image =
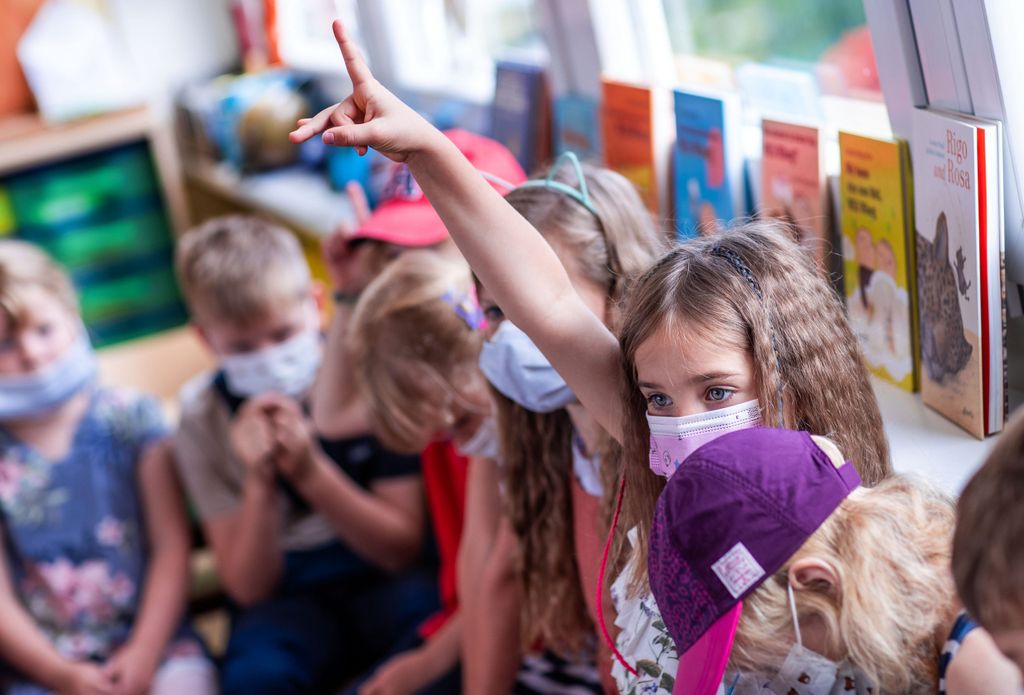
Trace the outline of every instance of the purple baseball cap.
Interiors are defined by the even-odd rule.
[[[674,695],[715,695],[725,671],[742,610],[742,600],[780,569],[861,482],[850,461],[839,466],[803,431],[757,428],[725,434],[694,452],[675,473],[658,500],[650,539],[649,574],[651,589],[680,656]]]

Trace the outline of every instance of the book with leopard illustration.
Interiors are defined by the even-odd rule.
[[[912,149],[915,208],[915,231],[922,395],[924,402],[978,438],[1001,430],[1005,414],[1004,304],[1002,300],[1002,211],[999,125],[978,119],[929,109],[915,110]]]
[[[917,390],[917,362],[916,298],[914,268],[913,210],[908,147],[905,141],[877,139],[840,131],[840,195],[845,292],[850,323],[860,345],[866,364],[872,373],[908,391]]]

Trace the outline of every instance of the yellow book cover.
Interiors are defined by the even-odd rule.
[[[913,261],[914,245],[909,242],[909,215],[907,191],[910,173],[906,164],[906,143],[872,138],[841,132],[839,138],[841,164],[840,177],[840,200],[842,220],[845,294],[850,324],[858,340],[867,365],[872,373],[908,391],[914,392],[918,387],[916,360],[916,298]]]

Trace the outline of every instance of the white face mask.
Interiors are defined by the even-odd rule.
[[[733,406],[700,414],[678,417],[647,416],[650,433],[650,469],[657,474],[668,479],[688,456],[705,444],[728,432],[756,427],[761,424],[759,403],[755,400]]]
[[[529,411],[539,413],[550,413],[576,401],[575,395],[540,350],[524,332],[506,319],[490,339],[483,344],[479,361],[480,368],[489,382],[503,395]]]
[[[485,417],[475,432],[468,440],[461,444],[456,444],[456,448],[463,456],[479,458],[494,459],[499,458],[500,447],[496,420],[492,417]]]
[[[862,671],[848,662],[837,663],[804,647],[802,642],[792,585],[787,585],[789,600],[797,640],[775,676],[769,679],[752,674],[728,674],[725,681],[727,695],[880,695]]]
[[[220,361],[227,385],[231,392],[240,397],[247,398],[269,392],[275,392],[294,397],[302,396],[312,387],[323,355],[319,331],[309,328],[281,343],[258,351],[225,356]]]
[[[83,327],[78,336],[62,355],[53,362],[32,373],[0,376],[0,420],[7,420],[34,417],[55,409],[95,381],[97,370],[96,358]]]

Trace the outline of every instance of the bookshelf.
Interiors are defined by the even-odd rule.
[[[185,174],[190,190],[198,189],[228,205],[272,217],[297,232],[308,241],[317,243],[335,231],[340,224],[354,220],[355,214],[346,194],[332,189],[322,173],[299,167],[279,169],[270,172],[242,176],[227,164],[196,160],[186,163]],[[197,217],[207,217],[202,211],[197,211]]]

